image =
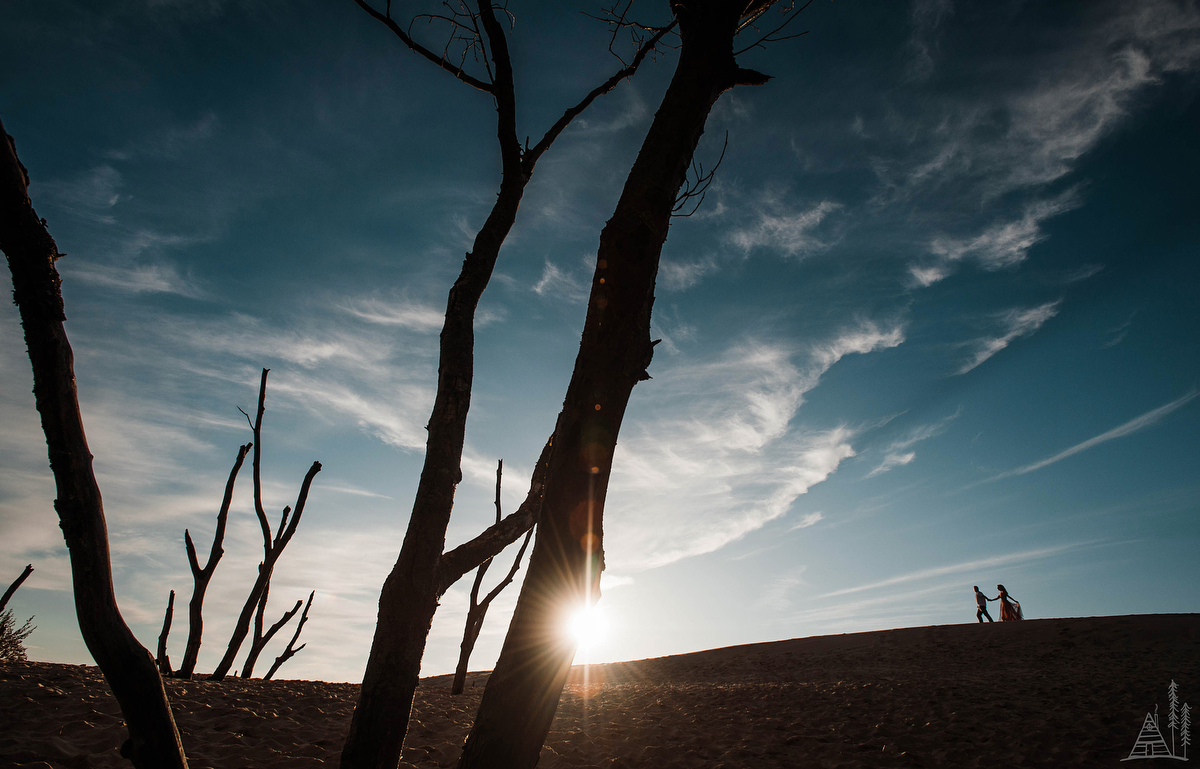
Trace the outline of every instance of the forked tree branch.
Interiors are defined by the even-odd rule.
[[[437,597],[443,595],[447,589],[468,572],[494,556],[535,525],[541,504],[542,490],[554,440],[553,435],[545,445],[536,463],[527,496],[518,509],[471,540],[443,554],[439,560],[437,572]]]
[[[766,48],[765,44],[798,38],[808,34],[807,31],[794,34],[779,36],[780,32],[811,4],[812,0],[808,0],[801,6],[795,9],[795,2],[790,3],[792,7],[784,11],[786,17],[784,21],[750,45],[734,52],[735,57],[755,48]],[[752,26],[769,8],[764,7],[754,16],[744,21],[738,33]]]
[[[479,594],[484,577],[494,558],[488,558],[479,565],[471,589],[463,639],[460,646],[460,654],[451,688],[451,695],[461,694],[465,686],[465,680],[470,656],[477,640],[490,604],[513,580],[534,532],[534,528],[530,527],[511,567],[504,578],[480,601]],[[496,523],[502,523],[501,500],[502,460],[498,460],[495,493]]]
[[[236,478],[252,445],[248,443],[240,446],[226,485],[207,562],[203,568],[199,565],[195,546],[189,531],[185,529],[185,547],[194,582],[193,595],[189,603],[189,634],[182,663],[176,675],[182,678],[190,678],[195,669],[202,640],[203,624],[203,603],[208,585],[223,554],[223,541]]]
[[[597,98],[611,91],[620,81],[633,75],[649,53],[653,51],[662,38],[675,28],[678,22],[674,20],[669,26],[660,29],[641,46],[631,63],[624,67],[590,92],[577,104],[567,110],[532,149],[526,152],[524,162],[529,172],[540,157],[569,124]]]
[[[487,45],[484,49],[485,55],[490,51],[491,64],[494,69],[492,76],[498,117],[497,134],[500,145],[503,166],[507,176],[508,169],[524,171],[521,154],[521,148],[516,129],[516,111],[514,79],[507,39],[503,28],[496,17],[491,0],[479,0],[479,18]]]
[[[495,93],[495,86],[470,75],[461,68],[452,64],[443,56],[439,56],[417,42],[390,17],[390,7],[387,14],[379,12],[364,0],[353,0],[366,12],[389,29],[408,47],[419,55],[432,62],[441,69],[448,72],[463,82],[487,93]]]
[[[304,625],[307,621],[308,615],[310,609],[316,592],[312,590],[302,613],[294,634],[281,655],[277,657],[265,676],[263,680],[270,680],[281,665],[301,650],[306,647],[306,643],[294,648],[294,644],[298,639]]]
[[[303,513],[313,479],[322,467],[320,462],[314,462],[303,480],[294,510],[285,507],[278,530],[273,538],[261,501],[260,456],[262,418],[265,408],[265,389],[268,370],[263,368],[260,386],[258,410],[255,421],[251,425],[254,432],[254,477],[255,505],[263,535],[264,557],[259,567],[259,572],[236,624],[225,654],[212,673],[210,680],[221,680],[227,675],[246,636],[250,631],[250,623],[257,609],[260,618],[265,606],[260,609],[259,605],[268,589],[274,566],[294,534]],[[255,637],[260,636],[256,630]]]
[[[686,178],[683,186],[677,194],[675,205],[671,213],[671,217],[689,217],[696,213],[702,203],[719,167],[723,161],[728,146],[728,132],[726,132],[721,153],[716,162],[708,173],[704,172],[703,164],[693,159],[690,170],[691,175],[695,178]],[[684,213],[680,213],[687,205],[690,200],[698,198],[691,211]]]

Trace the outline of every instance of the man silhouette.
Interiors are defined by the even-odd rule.
[[[986,617],[988,622],[993,622],[993,619],[988,612],[986,602],[998,600],[994,598],[989,598],[979,591],[978,585],[973,587],[977,604],[977,618],[980,624],[984,622],[983,618]]]

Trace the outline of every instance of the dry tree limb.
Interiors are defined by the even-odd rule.
[[[252,461],[254,506],[263,536],[264,557],[258,568],[258,575],[240,614],[225,654],[210,677],[211,680],[221,680],[227,675],[242,644],[250,630],[250,624],[260,601],[267,590],[275,565],[293,536],[303,513],[313,479],[322,467],[320,462],[313,462],[302,483],[293,513],[293,507],[284,507],[278,529],[273,536],[262,502],[261,466],[262,424],[265,407],[266,382],[269,370],[264,368],[261,375],[256,418],[251,422],[249,415],[244,412],[253,432],[253,457]]]
[[[34,570],[32,564],[28,564],[19,576],[7,589],[0,600],[0,612],[2,612],[13,595],[16,591],[31,574]]]
[[[703,164],[693,158],[688,177],[686,177],[683,185],[677,193],[676,201],[671,213],[671,217],[690,217],[695,214],[704,200],[707,192],[725,156],[728,144],[728,132],[726,132],[721,152],[716,162],[709,171],[705,173]],[[686,213],[681,213],[692,199],[697,199],[691,210]]]
[[[248,443],[240,447],[226,485],[207,562],[203,568],[199,565],[195,546],[189,531],[185,529],[185,546],[194,583],[193,595],[189,604],[189,632],[185,653],[176,677],[187,679],[194,673],[201,644],[203,628],[203,603],[208,585],[223,554],[223,541],[236,478],[252,445]]]
[[[739,66],[733,54],[733,40],[744,21],[758,15],[776,0],[673,0],[671,7],[679,21],[682,44],[678,66],[628,176],[614,213],[602,230],[585,323],[570,383],[554,430],[555,448],[547,472],[537,537],[510,626],[460,758],[458,769],[531,769],[535,766],[556,711],[577,645],[564,639],[558,624],[563,616],[595,602],[604,565],[603,514],[616,442],[633,386],[646,379],[653,353],[650,326],[659,261],[673,211],[710,112],[721,93],[737,85],[762,85],[769,76]]]
[[[13,298],[18,307],[33,372],[35,400],[47,441],[50,466],[56,482],[55,507],[70,555],[76,609],[82,637],[120,705],[130,735],[120,750],[139,769],[186,769],[187,763],[162,681],[149,651],[137,641],[120,614],[112,582],[111,561],[101,494],[92,467],[92,460],[79,407],[72,350],[64,328],[65,313],[58,274],[54,263],[61,255],[43,220],[36,215],[28,195],[29,176],[16,155],[14,143],[0,125],[0,250],[4,250],[13,279]]]
[[[175,591],[171,589],[164,619],[163,626],[159,636],[156,661],[161,676],[172,676],[171,664],[167,652],[167,642],[173,617]]]
[[[474,314],[480,298],[489,281],[501,246],[513,226],[524,191],[539,158],[574,118],[600,96],[634,73],[656,42],[647,42],[633,63],[597,87],[564,114],[532,149],[518,139],[514,77],[505,31],[490,0],[479,0],[471,25],[478,30],[489,82],[473,78],[436,54],[419,45],[386,14],[373,9],[363,0],[354,0],[374,18],[384,24],[409,47],[444,70],[493,96],[497,115],[496,132],[501,158],[501,181],[496,201],[464,260],[459,277],[449,292],[445,321],[439,339],[439,374],[424,462],[408,528],[395,565],[381,589],[378,620],[358,702],[341,757],[341,769],[374,769],[398,764],[429,629],[437,607],[438,587],[448,584],[441,560],[456,487],[461,479],[461,457],[473,378]],[[478,565],[483,559],[466,566],[454,579]]]
[[[489,558],[478,567],[476,576],[472,586],[463,639],[460,645],[460,654],[451,688],[451,695],[461,694],[464,689],[469,659],[479,635],[488,609],[491,603],[513,580],[535,529],[530,527],[509,571],[503,579],[479,602],[479,594],[484,576],[494,558]],[[503,462],[498,460],[495,501],[497,524],[501,523],[501,483]]]
[[[306,643],[297,648],[293,646],[298,639],[304,625],[307,621],[312,602],[316,592],[312,590],[305,606],[294,634],[281,655],[277,657],[265,676],[263,680],[270,680],[280,667],[289,659],[301,650],[306,647]]]
[[[269,584],[259,602],[255,618],[250,651],[244,663],[240,674],[240,678],[249,679],[252,675],[254,666],[263,649],[278,631],[283,627],[299,612],[303,602],[298,599],[292,609],[284,613],[283,617],[263,632],[264,617],[269,591]]]
[[[540,510],[543,484],[553,445],[553,436],[544,446],[535,466],[526,498],[515,512],[504,518],[469,541],[443,554],[438,563],[436,593],[439,598],[459,579],[472,569],[491,559],[519,537],[533,528]]]

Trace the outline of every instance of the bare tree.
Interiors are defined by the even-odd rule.
[[[36,628],[32,623],[33,617],[29,618],[22,626],[17,627],[13,613],[5,608],[14,593],[33,572],[34,568],[29,563],[18,577],[8,588],[0,599],[0,660],[26,660],[26,651],[23,643]]]
[[[293,636],[281,654],[275,660],[264,677],[264,680],[270,680],[273,676],[283,664],[301,650],[307,646],[303,644],[299,647],[294,646],[299,637],[304,625],[307,621],[308,615],[310,609],[315,595],[315,591],[311,591]]]
[[[13,581],[0,598],[0,611],[3,611],[8,602],[16,591],[32,573],[34,570],[32,564],[28,564],[20,575]]]
[[[201,644],[203,628],[203,604],[206,592],[218,563],[223,555],[223,541],[236,478],[253,443],[248,443],[240,447],[226,485],[208,558],[204,567],[199,565],[195,546],[189,530],[185,529],[185,544],[189,565],[194,581],[193,595],[189,603],[189,632],[184,656],[175,677],[187,679],[194,673]]]
[[[277,622],[269,627],[264,634],[263,628],[264,624],[264,616],[269,594],[269,584],[263,592],[258,604],[251,641],[251,648],[241,669],[240,678],[247,679],[251,677],[257,660],[263,649],[280,629],[281,629],[300,611],[303,601],[298,599],[293,608],[285,613]]]
[[[171,676],[172,669],[167,650],[167,643],[173,617],[175,590],[170,590],[168,604],[165,612],[163,626],[158,639],[158,645],[156,661],[161,676]]]
[[[321,462],[314,462],[303,479],[293,514],[290,506],[284,508],[278,528],[273,536],[262,502],[261,469],[262,423],[265,407],[266,385],[269,369],[263,369],[261,376],[256,417],[252,422],[247,412],[243,412],[253,431],[253,495],[255,510],[263,537],[264,557],[258,568],[258,575],[240,614],[225,654],[211,675],[211,680],[221,680],[228,674],[241,645],[250,629],[251,620],[268,589],[273,570],[284,549],[291,540],[303,513],[313,478],[321,469]]]
[[[120,750],[139,769],[186,769],[187,762],[162,682],[150,652],[138,642],[122,618],[114,595],[109,547],[101,494],[94,475],[79,406],[71,347],[64,328],[65,313],[55,261],[62,256],[42,219],[35,213],[28,195],[29,176],[16,155],[15,144],[0,125],[0,249],[6,253],[33,373],[35,400],[47,441],[50,466],[57,484],[55,506],[70,556],[76,610],[83,641],[103,673],[120,706],[130,735]]]
[[[444,23],[449,39],[441,55],[418,42],[390,16],[390,0],[382,12],[363,0],[355,0],[369,15],[386,26],[409,48],[460,80],[493,97],[497,113],[497,132],[502,170],[497,200],[465,257],[459,277],[450,291],[440,340],[438,384],[430,420],[425,457],[408,529],[396,563],[382,587],[377,625],[360,693],[341,758],[342,769],[394,768],[399,760],[428,632],[448,576],[455,579],[492,556],[527,529],[511,532],[512,527],[494,527],[471,548],[460,551],[452,568],[444,568],[443,549],[456,486],[461,479],[461,457],[473,376],[474,311],[493,271],[499,250],[514,222],[522,196],[538,161],[564,129],[597,98],[613,89],[619,82],[633,74],[669,29],[654,30],[638,48],[633,59],[564,113],[532,148],[518,140],[514,79],[506,34],[491,0],[478,0],[474,10],[465,2],[445,6],[447,13],[426,18]],[[468,56],[478,62],[484,73],[477,77],[464,70]],[[479,558],[459,570],[468,555]],[[452,61],[452,47],[457,45],[458,65]],[[513,537],[502,542],[501,531]]]
[[[768,9],[774,0],[672,0],[670,6],[679,24],[682,43],[678,66],[630,173],[614,213],[602,231],[580,350],[555,429],[555,446],[546,480],[537,538],[510,627],[459,762],[460,769],[527,769],[536,765],[576,649],[561,627],[571,611],[591,605],[599,596],[599,576],[604,567],[602,521],[613,450],[633,386],[646,378],[654,347],[649,334],[659,256],[709,112],[721,93],[737,85],[762,85],[769,77],[738,66],[733,50],[734,36]]]
[[[492,558],[487,559],[478,567],[470,594],[463,639],[460,646],[460,654],[451,688],[451,695],[461,694],[464,689],[469,660],[482,627],[488,609],[491,603],[513,580],[535,529],[530,528],[506,576],[479,602],[479,594],[484,577],[492,562]],[[500,524],[502,520],[501,503],[501,486],[503,466],[503,460],[498,460],[495,493],[496,523]]]

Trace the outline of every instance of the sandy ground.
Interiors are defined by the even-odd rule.
[[[1176,680],[1181,700],[1200,702],[1200,614],[1039,620],[982,626],[972,624],[817,637],[735,647],[641,661],[591,666],[586,684],[580,669],[575,669],[538,767],[655,767],[1123,767],[1146,713],[1159,704],[1166,733],[1167,684]],[[356,685],[301,681],[167,682],[192,768],[334,767],[357,692]],[[116,752],[125,735],[119,711],[96,667],[43,663],[0,663],[0,767],[128,767]],[[487,678],[475,673],[465,695],[451,697],[448,676],[426,679],[419,690],[401,767],[454,766]]]

